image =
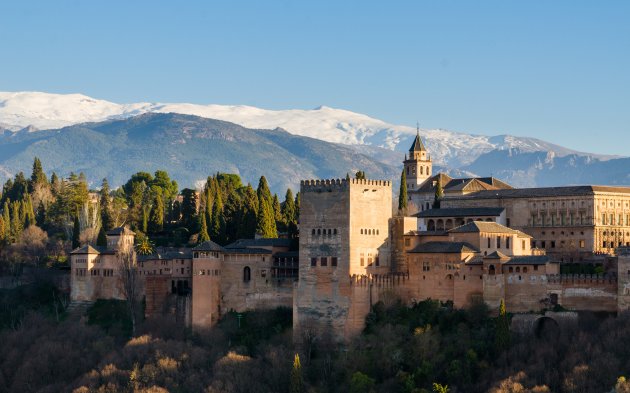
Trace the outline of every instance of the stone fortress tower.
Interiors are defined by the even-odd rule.
[[[405,157],[404,164],[404,168],[407,181],[407,189],[411,191],[416,190],[432,175],[432,162],[421,139],[418,125],[416,137],[409,150],[409,155]]]
[[[363,328],[364,320],[370,306],[369,294],[356,282],[368,275],[386,274],[390,269],[390,262],[388,222],[392,216],[392,182],[379,180],[336,179],[332,180],[307,180],[301,182],[300,232],[299,249],[299,279],[294,291],[294,333],[296,341],[301,341],[301,335],[309,331],[328,332],[331,337],[351,337]]]

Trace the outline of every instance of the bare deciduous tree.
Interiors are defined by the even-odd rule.
[[[122,293],[126,301],[132,324],[132,335],[135,336],[136,332],[136,317],[138,300],[141,292],[141,280],[136,259],[136,254],[133,247],[125,247],[120,250],[118,254],[118,260],[119,264],[118,271],[120,277],[122,288]]]

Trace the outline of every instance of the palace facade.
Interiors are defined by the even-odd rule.
[[[452,178],[445,174],[434,174],[431,159],[418,133],[403,163],[409,198],[407,211],[402,214],[393,208],[392,183],[387,180],[334,179],[330,180],[303,180],[300,186],[299,250],[292,250],[287,239],[243,239],[223,247],[209,240],[192,249],[162,250],[154,255],[138,257],[137,264],[147,316],[176,313],[185,324],[197,329],[212,327],[225,313],[284,306],[293,308],[294,338],[298,343],[306,334],[327,335],[337,340],[346,340],[360,332],[372,305],[381,300],[397,298],[409,303],[429,298],[452,302],[457,308],[483,301],[496,311],[502,299],[510,312],[542,311],[558,305],[568,309],[617,312],[630,307],[630,220],[630,187],[579,186],[519,189],[495,178]],[[122,299],[120,265],[121,254],[132,250],[134,234],[123,227],[107,233],[108,247],[86,246],[72,251],[72,301],[93,301],[100,298]],[[598,265],[600,275],[561,275],[564,263],[590,263]],[[444,190],[438,208],[434,203],[437,188]]]

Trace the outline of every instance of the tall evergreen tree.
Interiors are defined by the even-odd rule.
[[[210,238],[207,225],[206,218],[205,210],[199,215],[200,219],[200,228],[199,239],[198,239],[200,243],[203,242],[210,240]]]
[[[154,233],[160,232],[163,230],[164,222],[164,203],[161,195],[157,193],[152,207],[149,228],[150,231]]]
[[[496,321],[496,329],[495,344],[497,352],[499,353],[509,348],[510,340],[509,319],[506,310],[504,299],[501,299],[499,311],[499,315]]]
[[[257,229],[257,220],[259,205],[258,197],[252,186],[248,184],[244,191],[242,207],[242,221],[238,233],[238,238],[252,238],[255,236]]]
[[[277,194],[273,194],[272,200],[272,204],[274,216],[276,223],[282,222],[282,215],[281,208]]]
[[[81,231],[79,219],[79,215],[78,212],[75,216],[74,221],[72,237],[72,248],[75,249],[79,247],[80,247],[81,243],[80,242],[80,233]]]
[[[441,181],[441,177],[438,175],[437,185],[436,185],[434,201],[433,206],[433,208],[438,209],[440,208],[441,202],[442,199],[444,194],[443,187]]]
[[[294,357],[294,360],[291,372],[290,387],[290,393],[302,393],[304,390],[304,381],[300,359],[298,354],[296,353]]]
[[[106,247],[107,245],[106,231],[104,227],[102,225],[98,233],[96,245],[102,247]]]
[[[212,219],[210,227],[210,237],[216,241],[222,244],[224,235],[225,227],[225,223],[224,219],[222,197],[220,191],[216,195],[212,208]]]
[[[29,184],[29,192],[32,193],[36,185],[47,184],[47,178],[44,172],[40,159],[35,156],[33,165],[32,172]]]
[[[12,232],[10,214],[10,208],[9,201],[5,201],[3,207],[3,212],[2,216],[5,228],[3,240],[7,242],[11,242],[11,236]]]
[[[21,208],[20,210],[21,203],[17,201],[13,201],[11,204],[11,241],[16,242],[19,238],[22,232],[23,228],[23,221],[21,218]]]
[[[266,179],[265,176],[261,176],[258,187],[257,192],[257,196],[259,201],[259,205],[260,205],[262,199],[268,202],[271,207],[273,203],[273,202],[271,193]]]
[[[182,221],[185,226],[192,232],[196,232],[197,228],[196,227],[198,223],[197,218],[197,196],[195,190],[190,189],[186,188],[187,189],[182,190],[182,198],[181,211]]]
[[[406,174],[404,169],[403,169],[401,174],[400,187],[399,195],[398,208],[399,212],[404,215],[406,211],[407,207],[407,200],[408,198],[407,191]]]
[[[277,231],[273,209],[269,201],[263,198],[259,200],[259,206],[257,218],[257,224],[256,231],[261,237],[266,238],[277,238]]]
[[[285,195],[285,199],[282,208],[282,214],[284,223],[288,226],[290,224],[297,221],[295,203],[294,197],[291,189],[288,188]]]
[[[5,222],[3,218],[4,217],[0,215],[0,242],[4,241],[6,237],[6,231]]]
[[[44,205],[43,201],[40,201],[36,212],[36,222],[39,227],[44,228],[46,221],[46,209]]]
[[[112,229],[113,225],[113,221],[111,208],[110,197],[110,187],[106,178],[102,179],[102,184],[100,192],[100,201],[101,217],[101,221],[102,227],[104,227],[106,231]]]

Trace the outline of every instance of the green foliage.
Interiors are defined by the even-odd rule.
[[[304,382],[302,372],[302,368],[299,355],[296,353],[294,357],[294,360],[291,372],[290,391],[292,393],[300,393],[304,391]]]
[[[102,225],[99,231],[96,244],[101,247],[106,247],[107,245],[107,241],[105,228]]]
[[[79,218],[77,214],[74,219],[73,229],[72,236],[72,249],[76,249],[76,248],[80,247],[81,243],[80,242],[80,234],[81,232]]]
[[[197,220],[197,195],[195,191],[187,188],[182,190],[182,202],[181,207],[182,223],[192,232],[196,232]]]
[[[400,185],[398,207],[399,212],[400,212],[404,213],[407,207],[407,198],[408,200],[407,190],[406,175],[404,167],[401,174]]]
[[[256,349],[262,341],[267,340],[273,336],[281,333],[292,327],[292,309],[289,307],[279,307],[272,310],[263,310],[249,311],[241,313],[229,312],[219,321],[218,325],[222,330],[230,342],[235,346],[241,346],[245,348],[249,354],[254,354]]]
[[[366,178],[365,172],[363,171],[359,171],[355,173],[355,178],[359,180],[365,180]]]
[[[109,184],[106,178],[102,179],[102,184],[100,192],[100,198],[101,220],[101,224],[105,229],[105,231],[113,229],[113,221],[111,209],[110,196],[110,189]]]
[[[199,238],[198,240],[200,243],[203,242],[210,240],[210,238],[206,221],[206,217],[205,210],[203,213],[199,215],[201,223],[200,224],[200,229]]]
[[[149,231],[153,233],[162,232],[164,225],[164,213],[165,209],[163,200],[161,194],[156,194],[153,205],[151,208],[151,213],[149,225]]]
[[[17,287],[13,289],[0,289],[0,330],[7,328],[17,328],[21,323],[27,313],[37,311],[50,318],[56,318],[61,316],[64,311],[64,307],[65,295],[59,291],[52,281],[46,280],[41,280],[35,283],[23,285]]]
[[[444,195],[443,186],[441,180],[441,178],[438,174],[437,182],[434,199],[433,208],[438,209],[439,209],[441,204],[441,200],[442,200]]]
[[[438,393],[448,393],[450,389],[449,389],[447,385],[443,385],[438,383],[433,383],[432,389],[433,387],[433,392]]]
[[[273,204],[273,200],[267,184],[267,181],[263,175],[260,179],[257,191],[258,201],[258,209],[256,231],[262,238],[277,238],[277,231],[275,215]]]
[[[222,197],[220,192],[218,192],[215,197],[212,209],[210,229],[210,237],[220,243],[220,244],[225,242],[225,224],[224,209],[222,201]]]
[[[349,393],[367,393],[374,392],[375,384],[375,380],[367,375],[359,371],[353,373],[350,382],[350,386]]]
[[[497,353],[499,353],[509,348],[510,342],[509,318],[507,314],[505,303],[503,299],[501,299],[499,311],[499,315],[496,320],[497,327],[496,325],[495,345]]]
[[[135,247],[136,251],[139,255],[150,255],[154,253],[154,246],[153,244],[147,236],[143,234],[139,234],[141,235],[136,236],[136,243]]]
[[[125,301],[121,300],[111,300],[99,299],[87,310],[88,322],[89,325],[96,325],[102,328],[107,334],[117,337],[131,337],[132,323],[128,308]]]

